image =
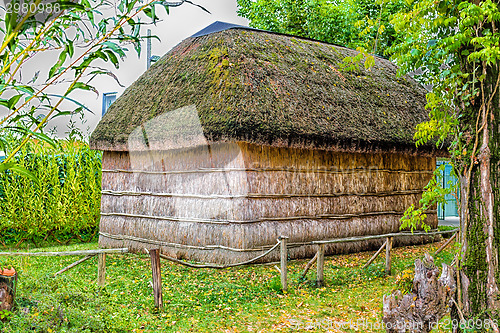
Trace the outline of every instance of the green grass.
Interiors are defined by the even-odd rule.
[[[413,267],[413,260],[437,249],[437,244],[394,249],[393,256],[393,276],[385,277],[383,273],[384,265],[382,255],[367,269],[360,268],[374,252],[328,257],[325,261],[325,288],[315,288],[315,266],[311,269],[305,281],[298,281],[306,260],[289,262],[289,291],[284,294],[280,291],[279,272],[271,265],[252,266],[222,270],[203,269],[195,270],[162,260],[163,296],[165,306],[162,311],[155,310],[150,280],[151,276],[149,257],[142,255],[107,255],[107,287],[99,288],[96,283],[97,258],[93,258],[56,278],[50,277],[56,272],[79,258],[71,257],[16,257],[12,260],[20,274],[17,297],[18,307],[8,321],[0,324],[0,332],[244,332],[294,331],[294,325],[316,327],[307,332],[325,331],[325,327],[333,322],[365,320],[374,323],[382,321],[382,296],[392,290],[396,284],[396,275]],[[42,249],[46,251],[56,251],[98,248],[96,243],[90,243]],[[452,254],[450,250],[443,252],[436,260],[439,267],[441,261],[451,262]],[[384,330],[359,327],[357,332],[380,332]],[[356,332],[354,329],[344,328],[336,332]]]

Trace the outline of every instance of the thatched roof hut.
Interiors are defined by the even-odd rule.
[[[431,144],[416,148],[413,139],[416,125],[428,119],[425,109],[425,90],[409,76],[397,78],[395,64],[378,57],[372,70],[341,71],[343,58],[356,55],[354,50],[302,38],[239,27],[227,27],[216,32],[206,31],[182,41],[148,70],[114,102],[93,133],[90,146],[104,151],[100,233],[100,246],[126,246],[136,250],[160,246],[164,253],[181,258],[220,263],[234,262],[251,258],[273,245],[280,234],[290,237],[289,242],[296,245],[290,253],[292,257],[311,256],[315,249],[303,243],[313,240],[392,232],[398,231],[400,218],[408,206],[417,202],[435,167],[435,157],[440,153]],[[329,246],[326,253],[367,249],[380,244],[375,241]],[[436,212],[428,215],[427,224],[437,226]]]

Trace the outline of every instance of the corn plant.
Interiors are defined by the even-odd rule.
[[[91,150],[87,144],[76,141],[59,141],[55,147],[39,142],[31,142],[18,152],[15,158],[17,163],[34,175],[36,180],[30,177],[9,171],[0,174],[0,241],[4,246],[17,244],[27,241],[37,244],[42,241],[55,240],[60,242],[75,238],[82,240],[89,240],[96,232],[98,227],[100,203],[101,153]]]

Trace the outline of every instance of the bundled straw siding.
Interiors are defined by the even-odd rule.
[[[230,263],[252,258],[274,244],[278,236],[287,235],[291,244],[324,239],[395,232],[399,231],[399,219],[407,207],[418,202],[423,188],[430,178],[435,165],[435,158],[391,153],[378,154],[334,152],[330,151],[272,147],[240,142],[231,144],[223,143],[211,145],[209,158],[203,152],[207,147],[192,148],[181,150],[125,153],[121,152],[105,152],[103,159],[103,186],[101,230],[106,236],[100,238],[100,246],[127,247],[140,251],[145,247],[157,246],[131,240],[120,240],[120,234],[164,243],[161,250],[171,256],[209,262]],[[327,246],[327,253],[363,250],[379,245],[379,240],[368,242]],[[314,247],[302,246],[291,250],[291,257],[313,256]],[[435,227],[438,219],[435,213],[429,215],[427,223]],[[276,260],[276,254],[264,260]]]

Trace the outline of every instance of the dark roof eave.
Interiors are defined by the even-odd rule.
[[[423,146],[417,147],[413,144],[400,144],[392,142],[365,142],[357,140],[330,141],[319,144],[312,142],[286,142],[279,141],[268,143],[244,140],[237,141],[230,139],[222,139],[209,142],[209,144],[215,144],[224,142],[243,143],[286,148],[307,149],[314,149],[332,151],[355,153],[397,153],[401,154],[449,158],[449,151],[445,148],[438,148],[432,144],[428,144]],[[104,141],[97,141],[90,144],[91,149],[104,151],[125,152],[129,151],[127,143],[121,142],[115,143],[111,143]],[[169,148],[164,150],[171,150]]]

